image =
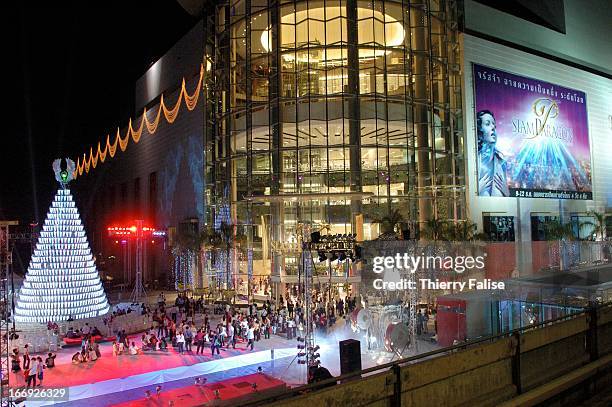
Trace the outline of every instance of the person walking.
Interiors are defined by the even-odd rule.
[[[23,369],[26,370],[30,368],[30,363],[29,348],[28,344],[26,344],[24,345],[23,364]]]
[[[31,387],[36,387],[36,379],[38,372],[38,359],[35,357],[30,360],[29,358],[29,369],[24,369],[29,372],[28,373],[26,381],[26,388],[30,387],[31,384],[33,386]]]
[[[179,353],[180,354],[182,355],[184,351],[185,339],[184,335],[183,335],[182,331],[178,331],[178,332],[176,335],[176,341]]]
[[[210,335],[211,345],[211,353],[213,357],[215,354],[215,350],[217,353],[217,355],[220,355],[220,350],[221,342],[219,338],[219,334],[213,332],[212,331]]]
[[[197,333],[195,337],[196,349],[196,354],[200,354],[202,352],[203,354],[204,346],[204,336],[205,336],[201,328]]]
[[[253,326],[251,326],[247,329],[246,338],[248,342],[247,344],[247,348],[250,347],[250,350],[253,351],[254,349],[254,340],[255,336],[254,334],[254,330]]]
[[[234,349],[235,349],[235,331],[233,326],[231,322],[228,322],[227,325],[227,348],[229,348],[231,344]]]
[[[193,339],[193,334],[189,325],[187,325],[185,329],[184,335],[185,339],[185,345],[186,351],[191,352],[193,352],[191,348]]]
[[[43,382],[43,370],[45,367],[45,365],[43,363],[42,357],[38,356],[37,359],[38,365],[37,372],[38,382],[39,380],[38,386],[42,386]]]

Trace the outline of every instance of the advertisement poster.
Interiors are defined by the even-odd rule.
[[[478,192],[479,196],[515,197],[592,200],[590,151],[585,93],[546,82],[509,73],[480,65],[473,64],[473,71],[475,98],[476,129],[478,164]]]

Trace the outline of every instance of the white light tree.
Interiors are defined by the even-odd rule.
[[[15,321],[20,322],[36,322],[40,323],[65,321],[69,319],[80,319],[96,317],[107,314],[110,307],[100,279],[79,213],[67,184],[72,178],[75,163],[67,158],[67,170],[61,170],[61,160],[55,160],[53,164],[57,179],[61,185],[56,194],[43,225],[22,286],[20,290],[15,310]]]

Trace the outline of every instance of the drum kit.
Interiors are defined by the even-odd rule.
[[[400,355],[411,345],[411,337],[409,328],[403,319],[405,315],[402,305],[377,305],[364,308],[357,308],[350,314],[351,326],[354,332],[368,331],[371,336],[385,339],[381,342],[373,341],[381,346],[387,351]]]

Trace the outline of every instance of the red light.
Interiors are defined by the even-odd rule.
[[[132,232],[136,232],[137,231],[137,227],[136,226],[132,226],[128,229]]]

